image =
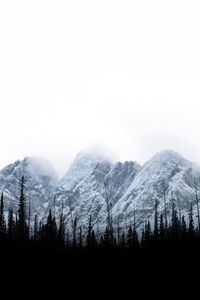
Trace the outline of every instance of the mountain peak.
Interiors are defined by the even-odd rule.
[[[157,164],[159,167],[159,165],[163,165],[168,164],[166,165],[173,164],[178,164],[184,167],[185,166],[186,168],[186,166],[191,163],[180,154],[172,150],[164,150],[160,152],[159,152],[156,154],[148,161],[144,164],[144,167],[148,165],[153,165]]]
[[[171,149],[166,149],[161,151],[157,153],[156,153],[154,157],[156,158],[165,159],[173,159],[171,158],[175,159],[177,158],[181,159],[179,158],[185,159],[182,156],[182,155],[175,151]]]
[[[112,157],[112,155],[109,150],[102,146],[100,146],[94,145],[96,146],[92,146],[85,148],[76,155],[75,160],[75,161],[84,159],[85,160],[89,159],[88,160],[103,161],[109,161],[113,160],[109,157]]]
[[[53,167],[50,162],[46,159],[42,157],[32,156],[26,156],[21,162],[22,164],[26,166],[31,173],[36,175],[39,177],[50,177],[52,181],[52,183],[56,184],[58,180],[57,174],[56,173]]]

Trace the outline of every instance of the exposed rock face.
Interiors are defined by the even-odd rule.
[[[60,182],[57,182],[57,178],[53,169],[45,160],[41,159],[28,157],[21,161],[17,161],[0,171],[0,191],[4,191],[5,207],[7,211],[11,204],[16,212],[20,191],[20,180],[23,174],[26,179],[26,183],[25,190],[27,202],[30,200],[33,212],[38,214],[39,218],[46,218],[49,209],[54,210],[57,217],[61,214],[63,204],[63,211],[66,223],[70,225],[73,220],[77,217],[77,226],[87,227],[90,214],[92,217],[93,225],[97,227],[105,227],[109,209],[113,222],[114,226],[119,222],[123,227],[133,223],[134,214],[139,227],[145,220],[153,218],[156,199],[159,203],[158,208],[160,212],[164,212],[164,205],[163,196],[165,191],[167,207],[167,212],[170,216],[171,203],[173,197],[180,214],[186,214],[191,203],[194,207],[194,213],[196,208],[196,194],[195,185],[199,194],[200,186],[200,166],[188,161],[178,154],[170,150],[166,150],[157,154],[142,166],[135,162],[118,162],[114,164],[102,154],[90,152],[82,152],[78,154],[68,172]]]
[[[57,183],[57,176],[51,165],[45,160],[40,158],[31,157],[27,157],[21,161],[19,160],[14,163],[9,165],[0,171],[0,191],[4,193],[5,210],[9,210],[10,205],[16,213],[17,209],[20,192],[20,182],[23,175],[26,181],[25,185],[26,203],[27,209],[30,200],[32,211],[34,212],[38,212],[39,215],[47,207],[53,191]]]

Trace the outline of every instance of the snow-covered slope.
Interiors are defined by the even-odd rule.
[[[97,164],[108,160],[103,154],[96,151],[92,152],[88,151],[83,151],[79,153],[78,153],[72,165],[64,177],[60,182],[58,188],[60,190],[69,191],[74,189],[77,185],[81,183],[81,181],[85,179],[88,175],[92,173]]]
[[[93,217],[93,222],[97,225],[105,224],[107,216],[107,206],[106,199],[109,199],[109,206],[113,207],[129,187],[140,168],[139,164],[131,162],[120,163],[120,162],[113,165],[110,161],[103,156],[92,153],[80,153],[76,158],[70,169],[58,186],[54,194],[54,196],[48,208],[52,207],[56,209],[56,214],[59,215],[61,211],[62,203],[64,206],[64,214],[67,222],[69,223],[76,217],[79,225],[87,225],[90,215]]]
[[[170,213],[172,197],[174,198],[178,209],[185,213],[189,207],[190,203],[195,204],[194,177],[199,181],[200,175],[200,167],[191,162],[188,161],[177,153],[170,150],[166,150],[155,155],[154,157],[144,164],[140,171],[134,179],[130,187],[117,203],[117,208],[115,205],[113,212],[116,221],[118,211],[119,213],[121,222],[125,222],[130,223],[135,210],[138,223],[139,224],[143,223],[147,218],[151,219],[154,212],[155,201],[158,200],[159,204],[158,208],[161,213],[164,209],[164,192],[165,190],[168,213]]]
[[[53,168],[48,161],[44,159],[36,157],[27,157],[21,161],[19,160],[14,163],[9,165],[0,171],[0,192],[4,192],[5,210],[8,210],[11,205],[16,212],[20,191],[20,181],[23,175],[25,177],[26,182],[25,187],[25,192],[27,204],[30,200],[31,203],[32,211],[37,212],[40,214],[47,206],[52,193],[57,183],[57,176]]]
[[[153,216],[155,201],[159,202],[158,208],[160,212],[164,212],[164,190],[166,196],[167,210],[170,215],[172,197],[174,198],[178,209],[181,213],[186,213],[191,203],[196,206],[194,177],[195,178],[198,191],[200,191],[200,167],[197,165],[185,159],[180,155],[170,150],[166,150],[157,154],[142,166],[135,162],[118,162],[114,164],[104,155],[91,151],[85,151],[78,154],[69,170],[62,180],[58,184],[55,173],[52,168],[45,160],[36,158],[26,158],[21,161],[17,161],[0,171],[0,192],[4,191],[5,206],[7,210],[11,204],[16,211],[20,192],[20,180],[23,174],[26,178],[25,192],[27,201],[31,200],[32,208],[38,214],[39,218],[46,218],[49,209],[52,208],[59,217],[63,206],[63,212],[69,229],[71,225],[71,221],[77,218],[77,226],[82,225],[86,227],[91,214],[94,226],[105,227],[107,218],[107,210],[110,209],[114,225],[120,223],[123,227],[133,222],[134,212],[139,227],[147,218],[151,220]]]

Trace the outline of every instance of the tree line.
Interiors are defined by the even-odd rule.
[[[195,243],[200,243],[200,229],[199,222],[196,228],[194,220],[193,206],[191,204],[188,214],[186,223],[186,216],[179,214],[176,206],[176,202],[172,196],[171,205],[171,209],[170,220],[167,216],[166,211],[166,206],[164,210],[164,214],[158,212],[158,200],[155,200],[154,211],[154,219],[146,221],[143,225],[140,236],[137,228],[135,215],[134,222],[127,228],[114,228],[109,207],[108,209],[107,226],[103,232],[98,232],[94,228],[92,220],[92,216],[89,216],[87,230],[83,230],[84,226],[78,226],[76,217],[72,222],[71,228],[66,227],[63,211],[63,204],[60,216],[57,220],[55,215],[50,208],[46,222],[41,221],[35,213],[33,225],[31,221],[31,217],[30,206],[27,214],[26,197],[24,190],[25,184],[25,179],[23,175],[20,184],[20,194],[17,213],[14,213],[12,207],[10,207],[7,218],[5,217],[4,206],[4,197],[3,193],[1,194],[0,209],[0,242],[9,241],[26,244],[47,245],[75,250],[82,249],[90,251],[95,251],[95,249],[118,249],[124,251],[136,250],[153,248],[161,246],[178,245],[187,245]],[[166,199],[164,196],[164,201],[166,205]]]

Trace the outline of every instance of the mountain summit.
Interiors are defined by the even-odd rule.
[[[11,206],[16,212],[20,193],[20,181],[23,175],[26,181],[25,188],[26,197],[27,205],[31,204],[32,210],[39,213],[48,205],[50,196],[55,188],[57,184],[57,175],[54,170],[50,163],[45,159],[38,157],[27,157],[22,160],[19,160],[14,163],[7,166],[0,171],[0,191],[4,193],[5,205],[5,209],[8,210]]]
[[[16,212],[20,191],[20,180],[23,174],[26,179],[25,192],[27,203],[30,201],[33,213],[37,213],[40,219],[46,217],[50,208],[52,209],[57,217],[63,212],[66,224],[72,224],[72,221],[76,220],[78,226],[87,227],[89,217],[92,216],[93,225],[97,227],[105,227],[107,223],[108,211],[112,219],[113,226],[123,226],[132,224],[135,218],[138,226],[142,225],[147,219],[151,220],[154,215],[155,202],[158,201],[158,209],[161,214],[164,210],[164,194],[166,199],[168,219],[170,216],[172,199],[175,199],[176,204],[178,211],[182,214],[187,214],[188,207],[192,204],[196,210],[196,192],[200,187],[200,167],[184,158],[179,154],[171,150],[166,150],[158,153],[154,156],[142,166],[135,162],[130,161],[113,163],[106,156],[98,151],[81,151],[76,157],[70,168],[61,181],[57,182],[57,177],[51,165],[46,160],[32,157],[28,157],[21,161],[17,161],[0,171],[0,190],[4,192],[5,206],[6,211],[11,205]]]

